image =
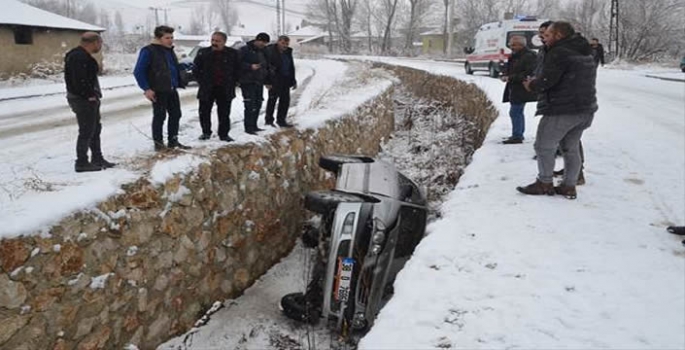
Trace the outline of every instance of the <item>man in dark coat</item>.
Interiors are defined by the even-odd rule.
[[[568,22],[554,22],[545,33],[546,44],[548,48],[540,74],[534,78],[524,81],[524,88],[540,93],[536,115],[543,115],[538,126],[535,148],[538,165],[538,177],[534,183],[524,187],[517,188],[521,193],[532,195],[552,195],[556,193],[571,199],[576,197],[576,186],[581,166],[581,160],[579,152],[579,142],[584,130],[589,127],[598,108],[595,89],[596,71],[590,45],[585,38],[577,34]],[[565,169],[563,183],[557,187],[552,186],[556,147],[562,147]]]
[[[598,39],[596,38],[592,38],[590,44],[592,48],[592,55],[594,59],[596,67],[600,65],[600,63],[603,67],[605,63],[604,54],[604,50],[603,45],[600,44]]]
[[[295,68],[292,53],[292,48],[289,48],[290,38],[284,35],[279,37],[277,43],[269,45],[265,50],[270,67],[270,73],[267,78],[266,84],[273,86],[269,90],[269,96],[267,104],[265,120],[267,125],[274,127],[274,111],[276,103],[278,102],[278,108],[276,120],[277,125],[281,127],[293,127],[286,120],[288,110],[290,102],[290,88],[296,89],[297,85],[295,74]]]
[[[202,130],[201,140],[208,140],[211,136],[211,113],[213,105],[216,101],[219,126],[218,133],[220,140],[229,142],[234,140],[229,137],[230,125],[230,110],[232,100],[235,96],[235,88],[240,69],[240,64],[236,50],[226,46],[227,35],[222,32],[214,32],[211,38],[211,47],[204,48],[199,50],[194,60],[194,68],[193,72],[199,85],[197,96],[199,103],[199,117]]]
[[[244,127],[246,133],[255,135],[259,131],[265,130],[257,127],[257,123],[263,100],[263,94],[264,84],[268,74],[268,70],[269,66],[266,57],[264,53],[264,49],[271,39],[267,33],[259,33],[254,40],[250,41],[239,50],[241,63],[241,71],[239,80],[245,108],[244,117]],[[271,89],[270,84],[266,88]]]
[[[503,99],[503,103],[510,102],[510,108],[509,113],[512,123],[512,132],[511,137],[503,141],[503,144],[519,144],[523,142],[525,129],[525,121],[524,110],[526,102],[532,102],[537,100],[537,95],[533,92],[526,90],[523,85],[523,81],[534,74],[536,66],[536,54],[527,48],[527,39],[523,36],[511,36],[509,44],[512,53],[507,63],[507,70],[501,79],[506,82]]]
[[[116,164],[106,161],[102,155],[100,138],[101,130],[100,100],[102,96],[98,78],[99,65],[92,55],[100,52],[102,45],[102,39],[98,33],[92,32],[86,32],[81,37],[80,45],[66,53],[65,60],[64,77],[66,85],[68,104],[76,115],[79,129],[76,148],[77,158],[75,164],[75,172],[99,171],[106,168],[113,168]],[[89,161],[88,154],[89,148],[91,152],[91,161]]]
[[[154,31],[155,41],[141,49],[134,71],[134,75],[139,86],[144,92],[145,97],[152,102],[153,110],[152,133],[155,151],[161,151],[166,148],[163,142],[163,125],[168,112],[169,117],[168,126],[168,148],[190,149],[178,141],[178,134],[181,115],[180,101],[177,89],[184,88],[180,74],[180,70],[177,58],[173,50],[173,37],[174,29],[167,26],[157,26]]]

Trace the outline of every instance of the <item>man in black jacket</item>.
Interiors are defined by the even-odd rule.
[[[199,140],[208,140],[211,136],[211,110],[216,101],[219,125],[218,130],[218,135],[221,140],[229,142],[234,140],[229,136],[230,126],[230,110],[232,100],[235,96],[235,89],[240,67],[237,50],[226,46],[227,35],[222,32],[214,32],[211,38],[211,47],[204,48],[199,50],[194,60],[194,74],[199,85],[197,96],[199,103],[199,115],[202,132]]]
[[[295,74],[295,68],[292,53],[292,48],[289,48],[290,38],[284,35],[279,37],[277,43],[269,45],[265,51],[270,67],[269,75],[267,77],[266,84],[273,86],[269,90],[265,119],[266,125],[274,127],[274,112],[275,106],[278,100],[278,108],[276,122],[280,127],[290,127],[294,126],[286,122],[286,118],[290,103],[290,88],[297,89],[297,84]]]
[[[263,99],[263,92],[264,84],[268,74],[268,63],[264,53],[264,49],[271,39],[267,33],[259,33],[254,40],[250,41],[239,50],[241,63],[241,72],[239,80],[245,108],[244,117],[244,127],[246,133],[255,135],[259,131],[265,130],[257,127],[257,122]],[[266,88],[271,89],[270,84]]]
[[[603,67],[605,63],[604,54],[604,50],[603,45],[600,44],[598,39],[596,38],[592,38],[590,44],[592,48],[592,55],[594,59],[596,67],[600,65],[600,63]]]
[[[537,100],[537,94],[526,90],[523,85],[523,81],[534,74],[536,66],[536,54],[527,48],[527,39],[523,36],[511,36],[509,44],[509,48],[513,51],[507,63],[507,70],[501,79],[506,82],[503,99],[504,103],[510,102],[510,108],[509,113],[512,123],[512,135],[501,143],[506,144],[519,144],[523,142],[525,129],[525,121],[524,110],[526,102],[532,102]]]
[[[81,37],[80,46],[69,51],[65,57],[64,75],[67,92],[67,100],[72,110],[76,115],[79,128],[76,148],[77,158],[75,164],[75,172],[99,171],[106,168],[113,168],[116,164],[109,162],[103,158],[100,139],[101,130],[100,101],[102,95],[98,79],[99,65],[92,55],[100,52],[102,45],[102,40],[99,34],[94,32],[86,32]],[[91,162],[88,158],[88,148],[91,152]]]
[[[155,41],[141,49],[134,71],[134,75],[139,86],[144,92],[145,97],[152,102],[153,110],[152,133],[155,151],[161,151],[165,149],[163,141],[163,125],[168,112],[169,117],[168,126],[168,148],[190,149],[178,141],[178,134],[181,115],[180,101],[177,89],[184,87],[177,58],[173,50],[173,37],[174,29],[167,26],[157,26],[154,31]]]
[[[595,89],[596,71],[590,45],[586,39],[576,33],[568,22],[554,22],[545,33],[546,44],[548,47],[540,74],[533,79],[529,79],[523,82],[525,89],[538,92],[539,96],[536,115],[543,115],[538,126],[535,148],[538,165],[538,177],[534,183],[524,187],[517,188],[521,193],[532,195],[546,195],[560,194],[571,199],[576,198],[576,186],[581,166],[581,160],[579,152],[579,142],[584,130],[589,127],[598,108]],[[563,183],[557,187],[552,186],[556,147],[562,147],[565,168]]]

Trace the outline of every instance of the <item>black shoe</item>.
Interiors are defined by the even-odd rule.
[[[519,138],[514,138],[512,137],[507,139],[503,141],[502,140],[502,144],[521,144],[523,143],[523,139]]]
[[[106,169],[115,167],[118,164],[107,161],[103,158],[96,158],[91,161],[91,163],[94,165],[101,167],[102,169]]]
[[[535,181],[535,182],[526,186],[520,186],[516,188],[519,192],[528,195],[548,195],[552,196],[556,193],[552,183],[544,183],[538,180]]]
[[[277,126],[272,122],[268,122],[264,124],[266,125],[264,126],[269,126],[274,128]]]
[[[168,143],[168,147],[171,148],[177,148],[182,150],[186,150],[191,149],[191,148],[192,147],[181,144],[178,140],[170,140]]]
[[[220,137],[221,142],[222,141],[228,142],[232,142],[235,140],[229,136],[224,136],[226,137]]]
[[[253,130],[257,132],[264,131],[266,130],[264,129],[262,129],[258,127]]]
[[[290,128],[294,127],[294,125],[286,122],[282,122],[284,123],[278,123],[278,126],[282,128]]]
[[[245,133],[252,135],[257,135],[257,131],[253,129],[248,129],[250,130],[245,130]]]
[[[88,172],[101,171],[103,168],[99,166],[89,162],[76,162],[75,165],[75,170],[77,173],[84,172]]]
[[[680,235],[685,235],[685,226],[669,226],[667,229],[668,232],[673,234]]]
[[[199,140],[209,140],[211,136],[210,134],[202,134],[199,138]]]
[[[159,152],[167,150],[167,148],[164,144],[163,142],[159,141],[155,141],[154,144],[154,150],[157,152]]]

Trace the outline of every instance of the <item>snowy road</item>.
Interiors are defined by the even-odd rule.
[[[586,153],[586,185],[580,188],[576,202],[554,197],[537,198],[517,194],[514,187],[532,182],[536,174],[532,145],[537,121],[532,104],[526,106],[527,140],[523,145],[502,145],[499,141],[511,132],[507,106],[500,103],[504,84],[490,77],[465,75],[461,66],[447,63],[381,59],[476,83],[487,93],[500,112],[483,145],[443,208],[445,217],[429,227],[430,234],[422,243],[395,283],[395,296],[381,313],[375,327],[360,343],[361,349],[486,348],[584,348],[685,349],[685,251],[678,238],[665,232],[666,225],[685,223],[685,84],[649,78],[637,70],[599,69],[597,85],[599,106],[593,125],[583,136]]]

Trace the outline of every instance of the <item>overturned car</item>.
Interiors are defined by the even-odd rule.
[[[393,165],[369,157],[354,155],[331,155],[320,157],[319,166],[337,174],[335,190],[309,192],[305,198],[305,207],[318,215],[320,224],[316,227],[305,228],[302,238],[304,245],[318,249],[317,260],[313,268],[311,279],[305,292],[289,294],[281,298],[280,307],[286,316],[303,322],[316,323],[323,318],[344,335],[352,331],[362,332],[371,327],[380,308],[392,293],[392,286],[398,272],[409,258],[424,235],[427,215],[425,191],[395,169]]]

